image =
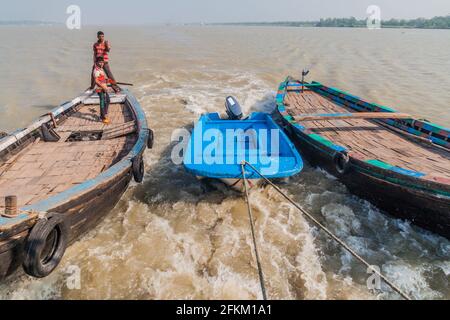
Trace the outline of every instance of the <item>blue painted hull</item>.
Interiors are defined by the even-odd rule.
[[[263,113],[252,113],[248,119],[242,120],[222,120],[217,113],[209,113],[201,116],[193,131],[187,147],[183,162],[187,171],[198,177],[221,179],[227,181],[232,181],[242,179],[241,163],[245,160],[251,164],[268,178],[283,178],[298,174],[303,168],[303,162],[297,150],[287,136],[273,120],[269,114]],[[246,178],[251,179],[260,179],[259,175],[246,165]]]

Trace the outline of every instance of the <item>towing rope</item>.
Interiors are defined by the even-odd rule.
[[[244,181],[244,185],[247,205],[250,225],[251,226],[251,230],[254,248],[255,256],[257,264],[258,271],[260,284],[262,293],[263,300],[267,300],[266,290],[265,287],[263,273],[257,247],[257,243],[256,241],[254,223],[249,197],[247,183],[247,179],[245,175],[245,163],[241,163],[242,176]]]
[[[408,295],[403,292],[393,283],[371,265],[363,258],[352,249],[342,240],[338,236],[334,235],[331,231],[322,224],[309,213],[295,202],[278,187],[274,184],[268,179],[264,176],[252,165],[246,161],[241,162],[244,181],[246,181],[244,170],[244,166],[247,165],[254,171],[264,180],[269,184],[302,213],[307,217],[321,229],[326,232],[329,236],[345,249],[359,261],[376,274],[388,285],[396,292],[402,297],[406,300],[412,300]],[[250,205],[248,201],[248,193],[247,195],[247,202],[249,209],[249,214],[251,215]],[[252,227],[252,234],[253,232],[253,225]],[[256,243],[255,245],[255,251],[256,249]],[[246,191],[247,194],[247,188]]]

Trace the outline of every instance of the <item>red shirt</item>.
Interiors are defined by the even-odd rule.
[[[106,41],[102,42],[104,43],[95,42],[93,46],[94,53],[96,57],[103,57],[105,62],[107,62],[109,61],[108,52],[109,51],[106,47]]]
[[[99,66],[95,66],[93,73],[93,75],[96,81],[103,84],[107,84],[108,81],[107,80],[106,74],[103,69],[98,67]],[[97,92],[102,89],[97,85],[96,86],[96,90]]]

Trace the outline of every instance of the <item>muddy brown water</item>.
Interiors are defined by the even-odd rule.
[[[145,110],[156,137],[154,149],[145,153],[146,176],[144,185],[132,184],[116,207],[101,224],[70,247],[58,269],[46,279],[33,279],[18,271],[0,286],[0,299],[113,299],[261,299],[245,203],[241,196],[224,188],[206,187],[171,161],[171,134],[176,128],[190,127],[202,112],[222,112],[226,95],[235,95],[247,111],[272,111],[278,84],[288,75],[297,76],[305,65],[312,69],[308,80],[316,80],[399,110],[426,118],[448,127],[450,122],[449,32],[439,30],[388,30],[240,27],[111,27],[104,30],[112,45],[111,66],[118,80],[134,83],[133,91]],[[307,165],[303,174],[276,183],[291,196],[371,263],[380,267],[384,273],[415,299],[450,299],[450,245],[449,241],[381,213],[377,208],[350,194],[342,184],[325,172]],[[366,282],[369,275],[363,267],[303,217],[267,186],[251,193],[258,241],[269,297],[275,299],[396,299],[400,298],[383,284],[381,291],[368,291]],[[91,48],[97,29],[88,27],[76,32],[60,27],[4,27],[0,28],[0,91],[0,128],[7,131],[22,127],[61,102],[71,99],[88,87],[91,64]],[[74,270],[80,274],[79,290],[72,283]]]

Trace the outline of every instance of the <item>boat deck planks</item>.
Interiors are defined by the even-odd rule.
[[[388,129],[375,121],[366,119],[347,119],[343,120],[298,121],[301,125],[326,138],[336,144],[343,146],[367,159],[374,159],[383,161],[392,165],[415,171],[419,171],[430,176],[438,176],[450,178],[450,153],[431,146],[427,146],[419,142],[415,142],[400,134]],[[320,113],[343,113],[352,111],[334,103],[326,98],[312,91],[308,90],[303,93],[296,91],[288,91],[285,100],[287,112],[292,116],[303,114]]]
[[[106,140],[65,142],[72,132],[87,131],[101,131],[133,121],[132,113],[125,104],[111,104],[109,111],[110,125],[104,125],[99,119],[99,106],[91,105],[87,106],[83,105],[54,130],[61,136],[60,141],[56,142],[37,141],[32,144],[4,163],[0,165],[0,200],[7,195],[18,195],[18,206],[22,206],[36,202],[49,196],[59,193],[96,176],[111,166],[129,152],[137,140],[135,135],[123,136]],[[0,201],[0,207],[4,207],[4,203]]]

